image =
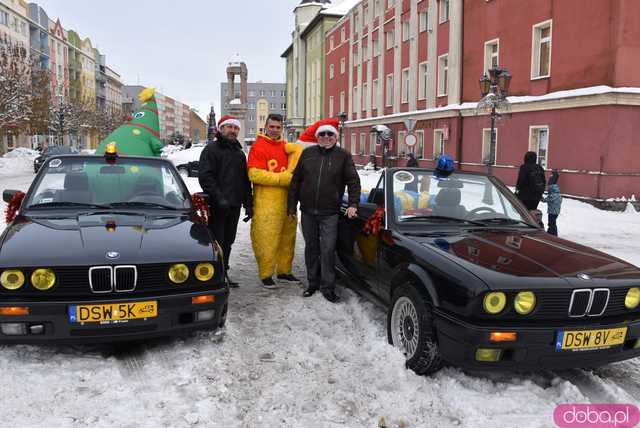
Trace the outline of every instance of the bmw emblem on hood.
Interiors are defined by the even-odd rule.
[[[591,280],[591,276],[585,273],[580,273],[576,275],[578,276],[577,277],[582,280]]]
[[[106,253],[106,258],[107,258],[112,260],[117,259],[121,256],[120,255],[118,252],[112,251],[110,251]]]

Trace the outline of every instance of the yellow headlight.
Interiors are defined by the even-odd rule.
[[[494,315],[500,313],[504,308],[506,304],[506,297],[505,293],[501,292],[491,292],[486,294],[483,300],[483,306],[485,311],[490,314]]]
[[[16,290],[20,288],[24,285],[25,281],[25,276],[21,271],[17,270],[5,270],[0,276],[0,282],[3,287],[9,290]]]
[[[530,291],[524,291],[518,293],[515,298],[514,303],[514,307],[517,313],[522,315],[526,315],[532,312],[535,307],[536,303],[536,298],[534,293]]]
[[[47,269],[41,268],[34,271],[31,276],[31,284],[37,289],[41,291],[45,291],[50,289],[54,286],[56,281],[56,277],[54,273],[51,269]]]
[[[168,274],[171,281],[177,284],[181,284],[188,280],[189,275],[189,271],[188,267],[184,264],[174,264],[169,270]]]
[[[637,308],[640,303],[640,288],[635,287],[629,289],[626,295],[625,301],[625,305],[627,309],[633,309]]]
[[[200,281],[209,281],[214,275],[215,271],[214,266],[210,263],[201,263],[196,266],[195,273],[196,278]]]

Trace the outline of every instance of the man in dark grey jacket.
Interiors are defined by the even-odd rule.
[[[348,208],[345,214],[350,219],[356,217],[360,194],[360,180],[350,153],[337,146],[338,122],[333,120],[325,120],[320,122],[315,133],[318,144],[304,150],[294,172],[288,196],[288,215],[295,215],[300,201],[302,215],[301,222],[305,245],[305,262],[307,271],[308,287],[303,293],[303,297],[311,297],[319,288],[327,300],[334,303],[340,300],[335,291],[335,257],[338,223],[343,194],[346,186],[348,190]]]

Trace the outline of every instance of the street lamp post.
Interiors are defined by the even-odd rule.
[[[485,160],[488,175],[492,175],[492,167],[495,162],[496,136],[496,120],[502,116],[497,110],[501,107],[508,107],[508,102],[507,98],[512,76],[505,68],[495,67],[488,70],[488,75],[484,74],[479,82],[482,99],[479,103],[479,107],[488,107],[490,110],[491,126],[490,137],[489,158]],[[485,194],[483,200],[490,202],[493,196],[489,194]]]
[[[343,142],[343,134],[344,124],[347,118],[347,113],[345,112],[339,112],[338,116],[340,123],[340,129],[339,131],[340,135],[339,134],[340,141],[339,139],[340,146],[344,147]]]

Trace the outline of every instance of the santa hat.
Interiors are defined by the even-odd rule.
[[[337,119],[326,119],[316,122],[318,126],[315,132],[315,136],[317,137],[319,133],[324,132],[333,132],[337,137],[338,133],[339,123]]]
[[[239,129],[241,126],[241,122],[236,118],[230,115],[225,115],[220,118],[220,119],[218,123],[218,128],[221,128],[222,126],[229,125],[234,125],[238,127]]]

